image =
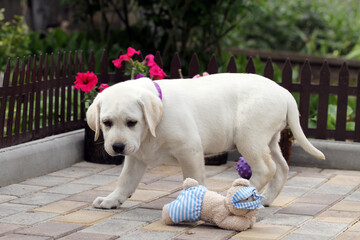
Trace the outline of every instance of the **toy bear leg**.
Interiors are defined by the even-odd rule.
[[[254,223],[254,219],[256,218],[250,219],[245,217],[235,216],[228,216],[222,221],[218,223],[215,223],[221,228],[231,230],[242,231],[246,230],[252,227]]]

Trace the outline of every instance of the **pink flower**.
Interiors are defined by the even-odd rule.
[[[108,84],[100,84],[99,88],[97,89],[99,89],[99,93],[100,93],[105,89],[109,87]]]
[[[148,55],[144,58],[148,61],[146,61],[146,65],[150,67],[150,68],[154,66],[155,65],[157,65],[155,61],[154,60],[154,55],[150,54]]]
[[[209,76],[210,74],[206,72],[203,72],[203,76],[202,74],[203,78],[205,76]],[[200,78],[201,76],[202,75],[198,74],[193,77],[194,78]]]
[[[139,55],[140,54],[140,50],[137,51],[133,48],[130,47],[126,50],[128,51],[126,55],[130,58],[135,54]]]
[[[95,87],[98,82],[98,79],[96,75],[92,72],[87,71],[86,73],[77,73],[77,76],[75,77],[74,88],[76,89],[80,89],[85,92],[90,92]]]
[[[167,76],[165,72],[157,65],[153,65],[150,69],[149,72],[151,78],[152,76],[154,80],[157,80],[162,79],[166,76]]]
[[[129,47],[126,54],[120,55],[118,59],[112,61],[112,63],[113,63],[115,67],[120,68],[121,68],[122,65],[120,64],[124,61],[128,61],[134,54],[138,54],[139,56],[140,52],[141,51],[137,51],[133,48]]]

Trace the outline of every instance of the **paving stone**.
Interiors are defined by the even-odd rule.
[[[164,240],[173,239],[179,234],[176,234],[168,232],[141,231],[139,230],[137,231],[136,231],[121,237],[116,240],[156,240]]]
[[[3,234],[9,233],[21,228],[24,228],[24,226],[13,224],[0,223],[0,236],[5,235]]]
[[[120,236],[121,236],[142,226],[146,224],[146,222],[127,220],[120,219],[114,218],[110,218],[106,220],[96,224],[81,231],[82,232],[94,233],[105,234]]]
[[[156,173],[146,172],[143,176],[141,180],[141,183],[149,184],[153,182],[157,181],[164,178],[164,177],[168,176],[168,175]],[[173,175],[178,175],[176,174],[175,174]],[[171,176],[173,176],[172,174]]]
[[[239,175],[237,171],[231,171],[227,170],[225,171],[215,175],[208,179],[207,180],[213,179],[217,179],[231,181],[231,182],[240,177],[239,176]]]
[[[73,201],[64,200],[60,200],[62,201],[55,202],[39,208],[34,209],[33,211],[40,212],[45,212],[61,214],[63,215],[66,214],[76,211],[89,205],[89,203]]]
[[[159,220],[140,228],[137,230],[150,231],[171,232],[174,233],[182,233],[189,229],[190,227],[194,227],[196,225],[194,224],[180,224],[172,226],[170,225],[166,225],[162,224],[160,220]]]
[[[286,182],[285,186],[301,187],[306,188],[313,188],[328,180],[325,178],[319,178],[305,177],[295,176]]]
[[[357,192],[354,192],[345,198],[344,200],[351,201],[356,201],[360,202],[360,191],[355,191]]]
[[[118,237],[106,234],[89,233],[83,232],[77,232],[75,233],[74,233],[59,239],[60,240],[114,240]]]
[[[180,172],[181,172],[181,167],[179,166],[161,165],[162,166],[155,167],[149,170],[148,172],[151,173],[160,174],[169,176],[171,175],[175,175]]]
[[[67,198],[65,199],[67,200],[85,202],[92,203],[96,198],[102,196],[100,197],[105,197],[111,193],[111,191],[104,191],[91,190],[70,196]]]
[[[274,214],[268,217],[267,217],[259,222],[259,223],[264,224],[285,225],[288,226],[299,226],[313,217],[309,216],[299,215],[289,214]]]
[[[95,188],[95,186],[94,185],[80,184],[70,183],[66,183],[68,184],[63,184],[59,186],[53,187],[45,190],[42,192],[54,193],[71,195],[86,191],[87,190],[89,190]]]
[[[312,234],[305,234],[291,233],[284,238],[281,239],[284,240],[315,240],[329,240],[329,237],[325,236],[316,235]]]
[[[83,225],[64,223],[48,222],[44,222],[31,227],[15,231],[15,233],[19,234],[30,235],[42,236],[46,236],[54,238],[59,238],[83,229],[84,227]]]
[[[42,222],[44,221],[55,217],[59,215],[51,213],[33,212],[21,212],[16,214],[3,218],[0,219],[0,222],[7,223],[23,225],[33,225],[37,223]]]
[[[30,179],[23,182],[20,184],[39,186],[50,187],[69,182],[75,179],[75,178],[62,177],[46,175],[45,176],[41,176],[36,178]]]
[[[216,166],[206,165],[205,168],[206,177],[209,178],[222,172],[223,172],[229,168],[228,166]],[[234,164],[236,164],[235,162]]]
[[[111,192],[114,191],[118,184],[117,181],[113,181],[115,182],[112,182],[108,184],[100,186],[96,188],[94,188],[94,190],[101,191],[107,191]]]
[[[9,203],[2,203],[4,204],[0,204],[0,217],[4,217],[16,214],[17,213],[24,211],[27,211],[34,208],[34,206],[28,205],[15,204]]]
[[[330,237],[334,237],[336,236],[344,230],[345,230],[348,225],[346,224],[340,224],[324,222],[320,222],[311,220],[307,222],[299,228],[293,232],[296,233],[312,235],[317,235]]]
[[[343,197],[342,195],[330,194],[323,194],[309,193],[296,200],[296,202],[310,203],[317,204],[330,205],[338,201]]]
[[[112,182],[117,181],[118,177],[116,176],[108,175],[94,174],[96,175],[92,175],[73,181],[73,183],[86,184],[97,185],[99,186],[111,183]]]
[[[314,216],[316,215],[327,208],[329,206],[327,205],[318,204],[304,203],[293,203],[288,206],[284,208],[279,210],[278,213],[289,214],[301,215]]]
[[[279,195],[282,196],[299,197],[300,197],[306,193],[310,191],[310,189],[308,188],[296,187],[288,186],[284,186],[282,190]]]
[[[299,198],[295,197],[285,196],[280,195],[272,202],[271,206],[275,206],[282,207],[282,208],[287,206],[293,202],[297,199]]]
[[[351,175],[356,176],[360,176],[360,171],[347,170],[331,169],[325,169],[321,171],[321,173],[337,175],[343,175],[347,176]]]
[[[48,174],[50,176],[54,176],[72,178],[79,178],[83,177],[99,172],[100,170],[95,169],[91,168],[77,167],[70,167]]]
[[[360,239],[360,232],[355,232],[347,231],[339,235],[334,239],[336,240],[351,240]]]
[[[264,224],[256,223],[253,228],[239,233],[239,234],[235,235],[234,238],[247,239],[274,239],[278,239],[284,236],[288,233],[294,228],[290,226],[273,225],[269,224]]]
[[[298,173],[298,172],[293,171],[289,171],[288,174],[287,179],[290,179],[299,174]]]
[[[229,230],[225,230],[217,227],[215,226],[198,226],[196,227],[191,229],[180,235],[175,238],[178,240],[189,240],[193,239],[200,240],[210,240],[208,239],[214,240],[218,240],[227,239],[236,234],[237,232]]]
[[[182,173],[178,173],[178,174],[166,177],[161,180],[170,181],[180,182],[181,186],[182,185],[184,178],[183,180],[183,175]]]
[[[91,162],[83,161],[72,165],[72,167],[90,168],[91,168],[103,171],[107,169],[109,169],[116,166],[117,165],[103,164],[93,163]]]
[[[217,192],[222,192],[228,190],[231,186],[233,181],[228,180],[214,179],[207,179],[206,181],[206,185],[205,185],[209,190]]]
[[[353,225],[349,228],[349,231],[353,231],[360,232],[360,221],[359,221]]]
[[[152,201],[148,203],[143,204],[139,207],[142,208],[155,209],[162,210],[162,209],[164,205],[169,203],[175,200],[173,199],[175,198],[163,197],[156,200]]]
[[[261,221],[261,220],[266,218],[272,215],[280,209],[281,209],[280,207],[270,206],[271,207],[267,207],[260,209],[259,208],[259,212],[256,218],[257,222]]]
[[[360,183],[360,176],[342,175],[336,175],[327,182],[327,184],[341,185],[344,186],[358,186]]]
[[[128,211],[128,210],[133,208],[141,204],[141,202],[133,201],[125,201],[119,208],[115,209],[105,209],[107,210],[95,208],[91,205],[86,208],[85,209],[85,210],[96,211],[105,212],[103,211],[109,212],[113,212],[115,214],[122,213],[120,212]]]
[[[10,234],[2,237],[0,237],[0,240],[51,240],[51,238],[49,237],[36,236],[32,236],[17,234]]]
[[[334,176],[334,174],[328,174],[320,172],[301,172],[296,174],[298,175],[296,176],[303,177],[320,178],[328,179]]]
[[[329,210],[325,211],[315,218],[314,219],[314,220],[324,222],[329,222],[343,224],[350,224],[357,220],[360,216],[360,212],[337,211],[334,210]]]
[[[148,190],[136,189],[136,191],[134,192],[129,200],[139,201],[144,202],[149,202],[159,198],[165,196],[169,194],[169,192],[160,191],[152,190]]]
[[[182,189],[182,183],[178,182],[172,181],[159,180],[159,181],[154,182],[147,185],[144,185],[137,188],[139,189],[156,190],[168,192],[174,192],[179,190]]]
[[[342,195],[346,195],[354,189],[354,186],[346,186],[330,184],[325,183],[318,188],[313,191],[312,193],[323,194],[333,194]]]
[[[113,218],[126,220],[130,220],[146,222],[152,222],[161,218],[162,211],[160,210],[149,209],[141,208],[137,208],[124,212],[123,212],[113,217]]]
[[[168,198],[172,198],[173,200],[177,198],[179,195],[181,191],[176,191],[178,192],[175,192],[171,194],[166,196]]]
[[[5,195],[10,195],[20,197],[30,193],[32,193],[45,189],[45,187],[35,186],[20,184],[14,184],[4,187],[0,188],[0,194]]]
[[[61,216],[53,219],[54,222],[61,222],[79,224],[86,225],[90,225],[94,224],[99,221],[103,220],[110,217],[114,215],[114,213],[113,212],[109,212],[101,211],[103,212],[98,211],[80,210],[66,215],[65,216]]]
[[[119,176],[122,170],[123,166],[124,165],[118,165],[120,166],[116,166],[101,172],[100,173],[100,174],[107,175]]]
[[[307,172],[318,173],[322,171],[322,169],[318,168],[306,167],[296,166],[290,165],[289,168],[290,171],[299,172],[297,173]]]
[[[353,201],[348,201],[344,200],[337,203],[329,209],[331,210],[348,211],[353,211],[360,212],[360,206],[359,202]]]
[[[8,202],[12,200],[17,199],[17,197],[15,196],[4,195],[0,195],[0,203],[3,203]]]
[[[41,193],[37,193],[23,197],[19,198],[15,200],[11,201],[11,203],[15,203],[40,206],[46,205],[53,202],[61,200],[69,196],[64,194],[47,193],[39,192]]]

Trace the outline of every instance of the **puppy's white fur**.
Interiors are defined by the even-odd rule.
[[[162,80],[157,82],[161,88],[164,99],[160,100],[158,91],[152,81],[147,78],[138,79],[116,84],[106,89],[97,96],[87,112],[87,120],[89,125],[96,133],[96,139],[102,130],[105,141],[105,150],[112,156],[119,154],[114,149],[114,144],[121,144],[125,147],[121,153],[125,155],[124,166],[119,179],[117,188],[107,197],[98,197],[93,204],[96,208],[112,208],[119,207],[135,190],[149,164],[168,162],[173,159],[181,165],[184,179],[190,177],[204,184],[205,180],[204,155],[213,155],[231,150],[236,149],[242,154],[251,167],[253,174],[250,181],[266,197],[263,203],[268,206],[280,192],[287,179],[288,167],[282,155],[278,144],[280,137],[280,132],[288,123],[295,137],[304,150],[318,158],[325,159],[324,155],[307,140],[299,124],[299,114],[295,100],[289,92],[272,81],[259,75],[251,74],[215,74],[196,79]]]

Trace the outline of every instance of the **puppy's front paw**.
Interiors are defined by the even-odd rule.
[[[106,209],[115,209],[119,207],[120,207],[121,203],[120,201],[112,199],[110,199],[106,197],[98,197],[94,200],[93,205],[93,207],[97,208]]]

